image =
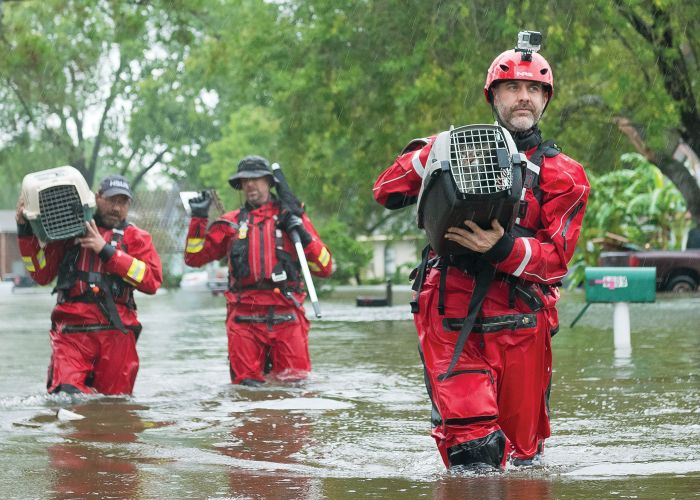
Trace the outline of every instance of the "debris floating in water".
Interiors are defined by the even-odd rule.
[[[58,420],[68,421],[79,420],[86,418],[85,416],[79,414],[63,408],[58,410],[57,415]]]

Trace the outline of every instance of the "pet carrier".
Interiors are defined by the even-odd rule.
[[[469,253],[469,249],[444,238],[448,227],[464,227],[464,220],[472,220],[484,229],[490,228],[492,219],[497,219],[507,232],[513,225],[522,192],[522,170],[527,158],[518,152],[513,140],[508,131],[498,125],[467,125],[438,134],[430,153],[418,202],[418,226],[425,230],[431,247],[439,255]]]
[[[91,220],[95,209],[95,197],[89,188],[84,178],[77,169],[69,166],[64,166],[28,174],[24,178],[22,184],[22,192],[25,203],[24,216],[29,222],[35,235],[42,241],[50,241],[68,239],[85,234],[85,222]]]

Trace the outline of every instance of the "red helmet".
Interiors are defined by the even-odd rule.
[[[493,98],[491,91],[491,87],[496,83],[503,80],[521,80],[536,81],[544,84],[548,95],[548,102],[553,94],[553,76],[551,68],[546,59],[536,52],[531,53],[531,60],[522,60],[523,52],[519,52],[513,49],[504,52],[494,59],[488,71],[484,88],[484,92],[487,102],[491,103]]]

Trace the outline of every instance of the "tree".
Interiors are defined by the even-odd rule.
[[[374,205],[368,189],[379,170],[412,138],[438,132],[452,125],[492,121],[491,110],[484,103],[480,88],[489,62],[501,51],[513,46],[524,19],[536,19],[545,36],[543,52],[555,68],[555,96],[542,123],[545,136],[557,138],[567,153],[581,161],[589,170],[602,172],[620,166],[620,156],[634,148],[659,167],[682,192],[691,213],[696,216],[700,193],[687,168],[671,158],[679,137],[694,148],[697,111],[693,90],[697,74],[694,56],[698,48],[696,7],[674,0],[661,3],[627,0],[565,3],[524,1],[516,6],[510,2],[455,1],[411,2],[356,0],[340,4],[327,0],[290,1],[267,4],[250,0],[245,3],[235,29],[217,32],[211,53],[218,62],[223,54],[238,64],[218,68],[222,102],[243,102],[268,108],[279,124],[275,156],[296,169],[289,174],[295,185],[314,184],[304,198],[327,213],[338,213],[355,232],[369,232],[377,228],[403,230],[411,225],[409,213],[387,213]],[[235,142],[233,135],[223,135],[221,142]]]
[[[565,103],[560,112],[559,132],[562,139],[590,152],[577,158],[594,160],[588,167],[602,172],[620,164],[618,158],[631,147],[659,169],[682,194],[695,226],[700,225],[700,186],[685,164],[673,157],[680,143],[685,143],[698,154],[700,150],[700,119],[696,89],[700,83],[697,60],[700,53],[700,36],[697,29],[700,10],[699,4],[676,1],[628,0],[601,0],[594,3],[580,2],[564,5],[553,4],[552,17],[554,24],[547,28],[547,48],[553,43],[556,48],[554,56],[564,64],[557,66],[566,79],[562,81]],[[573,18],[565,14],[574,9],[580,14]]]
[[[128,175],[136,188],[146,173],[156,168],[181,172],[197,161],[196,154],[202,143],[202,131],[211,132],[206,104],[200,96],[182,87],[184,59],[197,35],[196,15],[203,2],[155,0],[151,2],[106,0],[49,0],[42,2],[0,3],[1,14],[0,39],[4,54],[0,64],[0,164],[9,177],[3,196],[14,190],[13,200],[3,199],[3,205],[13,205],[19,183],[25,173],[66,164],[76,167],[92,185],[96,176],[115,171]]]

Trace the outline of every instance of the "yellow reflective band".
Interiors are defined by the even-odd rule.
[[[308,264],[310,271],[316,272],[320,272],[321,269],[320,268],[316,263],[312,262],[309,261]]]
[[[39,269],[44,269],[46,265],[46,261],[45,254],[43,250],[44,249],[40,249],[37,254],[36,257],[37,260],[39,265]]]
[[[204,239],[200,238],[191,238],[187,240],[186,253],[197,253],[203,250],[204,244]]]
[[[318,258],[318,260],[323,267],[327,266],[330,260],[330,254],[327,249],[323,247]]]
[[[137,259],[133,259],[132,263],[127,273],[127,277],[133,282],[138,284],[142,281],[145,274],[145,270],[146,268],[145,263]]]
[[[22,256],[22,259],[24,263],[26,269],[30,272],[35,272],[35,267],[33,263],[33,261],[31,257]]]

